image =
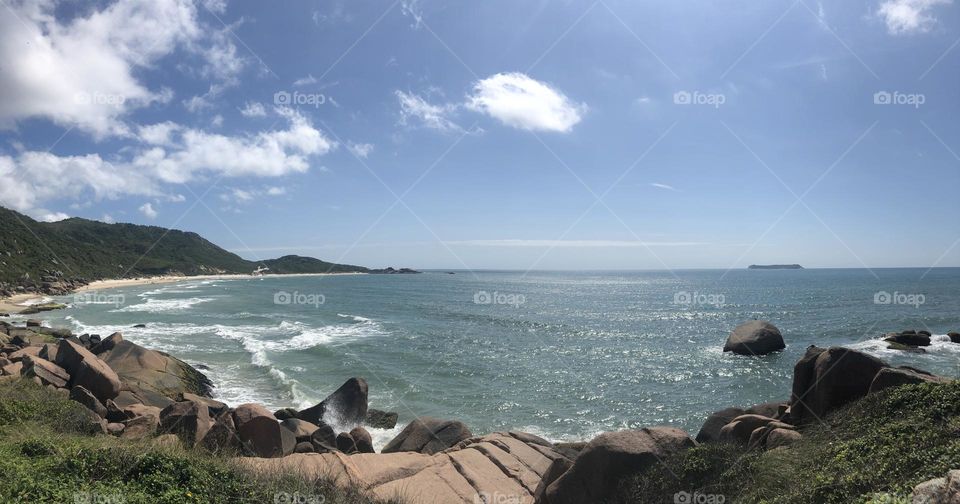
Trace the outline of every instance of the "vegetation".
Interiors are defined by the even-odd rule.
[[[179,446],[161,446],[151,441],[133,442],[101,434],[91,435],[83,419],[83,406],[23,379],[0,383],[0,475],[0,502],[95,502],[131,504],[140,503],[208,503],[321,502],[328,504],[363,504],[376,502],[355,489],[338,488],[329,481],[306,482],[291,475],[266,475],[256,478],[238,470],[228,458],[187,450]]]
[[[311,258],[291,256],[260,262],[248,261],[211,243],[195,233],[150,226],[127,224],[110,224],[78,218],[73,218],[51,223],[39,222],[11,210],[0,207],[0,282],[19,284],[36,284],[43,277],[43,271],[61,271],[66,278],[88,280],[181,273],[186,275],[228,273],[249,273],[261,266],[268,266],[273,273],[365,272],[363,267],[330,263]]]
[[[826,425],[814,424],[803,430],[803,439],[792,446],[761,453],[723,444],[707,444],[696,447],[664,461],[626,483],[621,489],[621,501],[633,503],[674,502],[674,495],[682,491],[704,495],[723,495],[727,503],[906,503],[913,487],[926,480],[944,476],[948,470],[960,467],[960,381],[942,385],[927,384],[898,387],[874,394],[831,414],[824,420]]]

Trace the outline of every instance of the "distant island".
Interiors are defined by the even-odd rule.
[[[801,265],[797,264],[788,264],[784,265],[776,264],[774,265],[750,265],[747,269],[765,269],[763,270],[770,269],[805,269]]]

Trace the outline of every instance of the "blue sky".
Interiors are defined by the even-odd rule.
[[[251,2],[152,0],[91,3],[4,0],[0,24],[0,203],[43,220],[77,217],[190,229],[251,260],[295,253],[355,264],[428,268],[597,269],[723,268],[784,262],[823,267],[960,266],[956,209],[960,184],[960,130],[957,123],[960,14],[952,0],[751,1],[401,1]]]

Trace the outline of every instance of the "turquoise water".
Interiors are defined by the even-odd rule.
[[[887,269],[863,270],[616,272],[466,272],[411,275],[357,275],[226,280],[185,280],[179,283],[110,290],[65,299],[73,306],[47,316],[53,325],[65,324],[77,331],[106,335],[119,329],[130,340],[208,367],[219,397],[229,403],[260,402],[271,408],[313,405],[351,376],[363,376],[369,381],[372,407],[399,412],[402,425],[418,414],[461,419],[479,434],[507,428],[528,430],[554,440],[586,439],[603,430],[663,424],[674,425],[695,433],[708,413],[732,405],[745,405],[788,398],[793,365],[808,345],[845,345],[871,352],[887,360],[957,376],[960,348],[941,335],[924,355],[889,352],[876,338],[888,331],[926,328],[938,336],[960,328],[960,269]],[[754,318],[770,320],[784,331],[786,351],[758,359],[722,353],[724,339],[735,325]],[[381,443],[396,431],[375,433]],[[891,303],[884,304],[883,292],[891,293]]]

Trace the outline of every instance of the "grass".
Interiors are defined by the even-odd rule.
[[[727,503],[854,503],[889,504],[906,502],[914,486],[929,479],[944,476],[948,470],[960,467],[960,382],[940,385],[926,384],[897,387],[867,397],[829,415],[823,424],[813,424],[803,430],[803,439],[792,446],[762,453],[724,444],[701,445],[668,459],[625,483],[621,488],[619,502],[642,503],[673,502],[677,492],[723,495]]]
[[[133,442],[101,434],[92,435],[83,420],[83,407],[50,390],[24,380],[0,383],[0,475],[0,502],[98,502],[131,504],[140,503],[249,503],[274,502],[279,494],[299,496],[307,502],[323,502],[327,504],[366,504],[378,502],[364,495],[356,488],[340,488],[325,480],[307,482],[291,475],[273,475],[254,477],[237,469],[229,458],[216,456],[178,446],[161,446],[151,440]]]

